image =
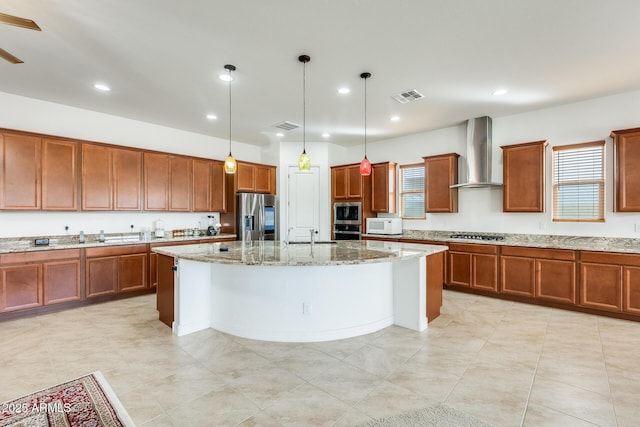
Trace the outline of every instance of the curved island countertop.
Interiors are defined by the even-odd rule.
[[[416,258],[426,256],[447,250],[447,246],[377,241],[323,241],[312,244],[298,242],[287,244],[280,241],[260,241],[248,242],[235,241],[220,243],[208,243],[180,246],[169,246],[151,249],[155,252],[177,258],[194,261],[225,264],[259,265],[266,266],[316,266],[345,265],[387,262],[399,259]]]
[[[171,320],[167,321],[160,310],[161,320],[171,326],[175,335],[184,335],[208,328],[251,339],[293,342],[324,341],[351,337],[373,332],[394,324],[419,331],[426,329],[427,323],[438,315],[442,301],[443,256],[446,246],[376,241],[339,241],[334,243],[292,244],[276,241],[262,241],[247,243],[235,242],[160,247],[151,249],[160,255],[158,277],[162,277],[161,264],[173,268],[171,287],[166,287],[160,279],[158,283],[158,307],[164,307],[170,298]]]

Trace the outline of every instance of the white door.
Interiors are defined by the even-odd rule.
[[[281,236],[284,241],[287,237],[287,231],[290,230],[289,237],[291,241],[309,241],[310,237],[310,229],[318,230],[319,226],[319,203],[320,191],[319,187],[320,183],[318,166],[312,166],[310,171],[299,171],[296,166],[290,166],[288,170],[288,214],[287,228]]]

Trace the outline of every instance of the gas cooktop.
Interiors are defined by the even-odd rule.
[[[504,240],[504,237],[500,235],[494,235],[474,234],[466,233],[464,234],[451,234],[449,238],[463,239],[474,240],[497,241]]]

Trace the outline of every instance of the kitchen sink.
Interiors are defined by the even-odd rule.
[[[131,236],[113,236],[105,237],[105,242],[120,242],[139,241],[141,240],[139,236],[135,235]]]

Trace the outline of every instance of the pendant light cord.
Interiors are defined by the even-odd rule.
[[[303,152],[306,152],[306,62],[307,61],[303,62]]]
[[[228,87],[229,97],[229,155],[231,155],[231,80],[232,82],[231,73],[231,69],[228,69],[229,77]]]
[[[365,159],[367,156],[367,78],[364,78],[365,91],[364,96],[365,94],[364,99],[365,103],[364,108],[365,115],[364,122],[365,127],[364,132],[365,152]]]

